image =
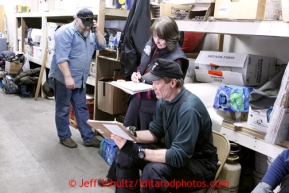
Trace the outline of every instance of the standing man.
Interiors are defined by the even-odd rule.
[[[211,120],[206,108],[200,99],[195,95],[186,90],[183,86],[183,74],[179,65],[174,61],[162,59],[157,59],[150,72],[146,74],[146,80],[150,79],[153,83],[152,87],[158,99],[156,107],[156,111],[154,119],[149,126],[149,130],[144,130],[132,132],[139,140],[137,144],[127,140],[115,134],[111,136],[119,148],[118,152],[115,159],[116,165],[116,177],[117,181],[116,188],[116,193],[140,192],[140,186],[144,192],[181,192],[192,191],[197,189],[206,188],[213,179],[217,170],[217,160],[216,149],[213,143]],[[139,177],[139,169],[143,171],[140,179]],[[165,140],[164,144],[159,141],[164,137]]]
[[[55,32],[55,43],[54,52],[49,75],[49,82],[54,91],[56,104],[55,107],[55,119],[58,136],[62,145],[71,148],[77,147],[77,145],[71,138],[71,132],[69,126],[69,117],[70,103],[72,104],[75,114],[75,116],[84,145],[90,147],[100,147],[101,136],[95,136],[95,134],[87,123],[89,118],[89,114],[86,102],[86,82],[88,77],[92,56],[96,50],[103,50],[106,46],[106,41],[103,35],[100,33],[92,11],[85,8],[78,11],[73,22],[63,26]]]

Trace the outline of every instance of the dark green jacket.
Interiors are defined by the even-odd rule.
[[[31,69],[27,71],[23,72],[22,72],[14,79],[14,83],[17,84],[21,85],[28,84],[37,84],[39,78],[39,74],[41,69],[39,66],[39,68]]]
[[[149,129],[159,140],[164,137],[165,139],[165,145],[167,150],[165,159],[167,164],[177,168],[185,166],[188,161],[197,156],[212,157],[216,154],[216,149],[213,144],[212,127],[210,116],[206,108],[200,99],[191,92],[178,109],[178,103],[182,95],[185,93],[186,89],[184,87],[179,94],[170,102],[158,99],[154,121],[150,123]]]

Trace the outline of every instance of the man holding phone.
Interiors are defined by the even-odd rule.
[[[75,114],[75,116],[79,131],[83,140],[83,145],[90,147],[100,147],[101,136],[95,136],[95,134],[87,123],[89,118],[89,114],[86,102],[86,82],[88,77],[92,56],[96,50],[101,50],[106,48],[106,41],[103,35],[98,30],[98,25],[94,19],[94,15],[92,11],[86,8],[85,8],[78,11],[73,22],[70,23],[59,28],[55,33],[55,42],[54,53],[49,74],[49,83],[55,94],[55,119],[58,136],[62,145],[71,148],[77,147],[77,145],[71,138],[71,132],[69,126],[69,116],[70,104],[72,104]]]

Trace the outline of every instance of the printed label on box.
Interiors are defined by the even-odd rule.
[[[228,5],[220,5],[218,9],[218,14],[221,15],[228,15],[229,9]]]

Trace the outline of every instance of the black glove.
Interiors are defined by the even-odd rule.
[[[124,146],[120,149],[121,153],[123,153],[130,157],[134,158],[138,158],[138,146],[137,144],[132,142],[132,141],[127,140]]]
[[[129,133],[134,136],[137,137],[136,128],[135,126],[129,126],[126,128]]]

